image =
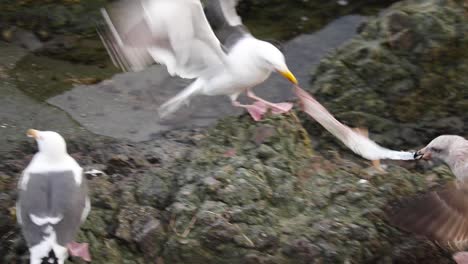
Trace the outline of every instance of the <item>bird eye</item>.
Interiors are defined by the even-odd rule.
[[[431,150],[431,151],[435,153],[439,153],[443,150],[441,149],[432,147]]]

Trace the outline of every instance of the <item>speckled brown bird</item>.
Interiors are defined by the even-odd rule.
[[[457,250],[464,250],[468,245],[468,142],[464,137],[453,135],[442,135],[431,141],[427,146],[416,152],[415,158],[428,160],[433,159],[437,159],[448,165],[455,176],[456,180],[449,183],[441,189],[426,194],[419,197],[410,199],[400,208],[392,210],[389,214],[389,218],[390,222],[404,230],[423,236],[429,239],[448,246]],[[468,252],[460,252],[454,255],[455,261],[460,264],[468,264]]]

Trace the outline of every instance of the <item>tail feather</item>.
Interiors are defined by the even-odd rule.
[[[60,263],[59,263],[59,259],[56,257],[55,252],[51,249],[49,252],[48,256],[41,258],[41,260],[40,264],[62,264]]]
[[[188,104],[191,97],[199,93],[199,92],[203,87],[204,83],[200,78],[195,81],[182,91],[159,107],[159,114],[160,118],[164,118],[178,110],[183,104]]]

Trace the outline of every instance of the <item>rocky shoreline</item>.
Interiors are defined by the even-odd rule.
[[[247,116],[222,120],[216,127],[205,131],[189,131],[169,134],[163,139],[138,144],[72,139],[69,145],[70,152],[87,170],[98,169],[105,174],[87,175],[92,195],[93,209],[79,236],[80,241],[90,243],[94,263],[365,263],[422,263],[451,263],[444,253],[431,244],[403,235],[385,223],[385,210],[389,203],[445,181],[451,177],[450,172],[442,167],[427,175],[390,164],[386,174],[377,174],[366,162],[343,159],[337,151],[333,160],[314,153],[309,137],[293,114],[291,115],[269,118],[257,124]],[[15,186],[22,169],[30,157],[16,159],[26,153],[34,153],[30,143],[2,160],[0,188],[2,198],[0,219],[2,242],[2,263],[23,263],[27,255],[24,243],[15,225],[14,208]]]
[[[447,167],[437,165],[429,171],[423,162],[386,162],[386,173],[380,173],[342,147],[311,120],[297,112],[279,116],[269,116],[257,124],[245,115],[222,118],[213,128],[172,130],[140,143],[92,135],[76,126],[66,114],[59,112],[65,128],[70,153],[88,171],[94,169],[104,173],[87,174],[92,196],[92,210],[79,235],[78,241],[90,243],[94,263],[217,263],[285,263],[452,263],[449,250],[402,232],[388,225],[385,218],[385,211],[406,197],[424,192],[454,178]],[[465,102],[468,98],[464,72],[466,67],[468,11],[464,1],[433,0],[427,1],[407,0],[393,6],[361,28],[360,35],[325,58],[313,74],[310,90],[338,117],[354,126],[365,126],[370,128],[372,138],[385,146],[401,148],[416,147],[425,143],[434,135],[447,132],[463,133],[467,120]],[[15,216],[16,184],[21,172],[35,151],[34,142],[23,140],[21,127],[11,127],[16,135],[4,144],[16,143],[9,150],[0,152],[0,263],[27,263],[27,249],[16,224]],[[29,115],[39,109],[37,101],[24,101],[30,108],[20,120],[29,120],[27,125],[34,125]],[[10,76],[3,77],[0,70],[0,84],[7,94],[14,89]],[[435,99],[441,104],[424,106]]]

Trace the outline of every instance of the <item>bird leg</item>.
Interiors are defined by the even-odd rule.
[[[259,102],[260,102],[269,107],[272,108],[272,112],[275,114],[278,114],[285,113],[291,110],[293,106],[293,104],[291,103],[273,103],[261,98],[257,96],[249,89],[248,91],[247,89],[247,96]]]
[[[236,107],[240,107],[245,108],[254,120],[257,121],[261,120],[263,116],[267,111],[267,106],[263,104],[260,102],[255,102],[254,104],[250,105],[245,105],[235,100],[233,100],[232,103],[232,105]]]
[[[72,242],[68,244],[67,243],[67,247],[70,255],[74,257],[79,257],[85,261],[90,262],[91,262],[91,257],[89,251],[89,247],[88,243],[82,243]]]

